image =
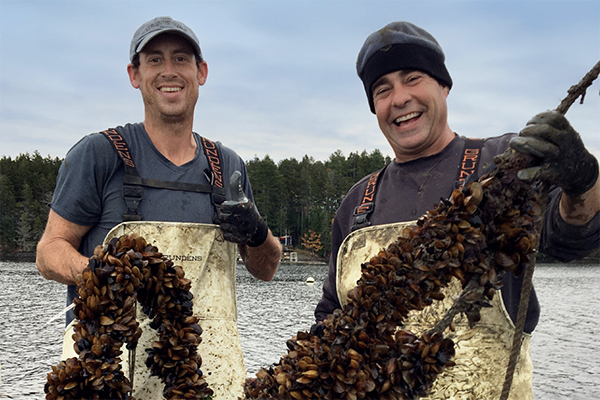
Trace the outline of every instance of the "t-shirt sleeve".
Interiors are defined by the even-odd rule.
[[[112,174],[118,160],[116,155],[109,142],[99,134],[92,134],[84,137],[70,149],[59,169],[56,186],[52,199],[51,207],[53,211],[70,222],[80,225],[91,226],[99,222],[102,211],[102,190],[108,176]]]

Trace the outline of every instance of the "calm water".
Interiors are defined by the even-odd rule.
[[[532,354],[534,365],[534,393],[536,399],[547,400],[560,399],[581,400],[600,399],[600,327],[598,323],[600,315],[600,266],[556,265],[537,265],[534,282],[542,307],[541,319],[532,339]],[[44,399],[43,388],[47,374],[59,360],[63,326],[63,318],[47,323],[65,304],[65,289],[63,285],[42,279],[33,263],[16,263],[0,262],[0,399]],[[312,323],[314,306],[320,298],[322,284],[326,274],[326,265],[298,266],[281,266],[273,281],[266,283],[255,280],[242,268],[238,267],[238,301],[240,333],[249,375],[253,375],[261,367],[277,362],[286,349],[285,342],[299,330],[307,330]],[[304,283],[309,275],[315,278],[315,284]]]

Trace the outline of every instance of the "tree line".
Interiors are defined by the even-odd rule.
[[[286,159],[276,163],[267,155],[261,160],[256,157],[246,162],[249,177],[257,206],[275,236],[290,237],[293,246],[311,242],[310,246],[303,246],[315,251],[322,255],[327,255],[330,250],[331,230],[334,216],[348,190],[361,178],[384,167],[391,159],[376,149],[371,152],[352,153],[347,157],[339,150],[330,155],[326,161],[317,161],[306,155],[299,161],[294,158]],[[315,243],[315,237],[319,237],[320,245]]]
[[[248,175],[252,184],[256,205],[275,236],[288,237],[288,243],[295,247],[302,245],[325,256],[330,249],[331,229],[334,215],[344,196],[354,183],[364,176],[381,168],[392,160],[377,150],[371,152],[351,153],[346,157],[339,149],[325,161],[317,161],[307,155],[299,161],[294,158],[285,159],[275,163],[268,155],[261,159],[257,157],[247,162]],[[62,160],[58,158],[42,157],[37,151],[32,154],[23,154],[13,159],[3,156],[0,160],[0,250],[5,254],[34,251],[45,227],[58,171]]]
[[[350,153],[346,158],[339,149],[325,161],[316,161],[307,154],[299,161],[294,158],[285,159],[275,163],[268,155],[261,159],[257,157],[246,162],[249,178],[252,184],[255,201],[259,210],[267,222],[274,235],[288,238],[287,243],[295,248],[305,248],[321,256],[326,256],[330,253],[331,231],[334,215],[346,193],[361,178],[380,169],[392,160],[377,150],[370,152]],[[4,156],[0,160],[0,253],[7,255],[18,253],[32,253],[44,230],[59,168],[62,162],[59,158],[43,157],[36,151],[32,154],[22,154],[14,159]],[[596,249],[587,259],[597,263],[600,258],[600,249]],[[554,262],[547,256],[538,252],[538,262]]]
[[[22,154],[14,159],[3,156],[0,160],[0,246],[2,253],[25,252],[33,252],[37,243],[41,236],[45,227],[49,210],[49,206],[55,186],[57,173],[62,161],[58,158],[42,157],[37,151],[32,154]]]

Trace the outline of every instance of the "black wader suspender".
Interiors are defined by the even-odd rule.
[[[207,158],[209,167],[204,170],[205,174],[208,179],[212,189],[211,194],[212,203],[215,208],[215,216],[213,220],[215,223],[218,213],[218,208],[226,199],[222,170],[222,166],[220,154],[221,154],[220,148],[213,142],[201,136],[202,145]]]
[[[109,129],[101,132],[111,143],[116,152],[123,162],[124,168],[123,196],[126,203],[126,211],[123,216],[123,221],[138,221],[142,220],[142,216],[139,212],[139,204],[143,197],[143,186],[148,187],[211,194],[211,199],[214,207],[216,216],[218,206],[225,200],[225,191],[223,185],[220,151],[219,147],[213,142],[202,137],[202,145],[208,160],[209,167],[204,171],[210,183],[209,185],[180,182],[173,182],[142,178],[140,177],[127,145],[123,137],[114,129]]]
[[[360,205],[355,208],[353,213],[354,221],[353,225],[351,228],[351,232],[371,225],[368,219],[369,215],[373,212],[375,203],[375,197],[377,184],[380,176],[388,165],[384,167],[370,176]]]
[[[484,141],[484,139],[466,139],[465,145],[455,184],[455,188],[459,188],[467,178],[476,172],[480,156]],[[471,178],[475,178],[474,174]]]
[[[360,205],[355,208],[353,214],[354,222],[351,228],[351,232],[372,225],[368,219],[369,215],[373,212],[375,203],[375,198],[378,180],[387,166],[371,175],[369,179]],[[484,141],[483,139],[467,139],[464,148],[455,184],[455,188],[460,187],[468,176],[472,175],[476,171]]]

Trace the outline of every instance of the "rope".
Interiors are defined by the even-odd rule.
[[[507,400],[512,384],[515,369],[519,359],[522,341],[524,325],[525,325],[529,301],[533,283],[533,276],[537,251],[530,254],[528,260],[523,279],[513,340],[513,343],[500,400]],[[543,182],[541,186],[539,199],[538,202],[542,209],[539,219],[535,222],[535,226],[537,233],[536,242],[536,249],[538,249],[540,244],[540,235],[543,223],[543,217],[545,213],[548,200],[549,186],[548,182]]]
[[[513,380],[514,371],[519,360],[521,346],[524,326],[526,318],[529,300],[532,287],[532,281],[535,264],[535,257],[537,252],[530,254],[529,262],[524,275],[516,322],[512,348],[500,400],[507,400]],[[568,95],[561,102],[555,110],[564,115],[577,98],[581,97],[581,104],[584,101],[586,90],[600,74],[600,60],[584,77],[577,85],[573,85],[568,91]],[[549,187],[547,183],[544,183],[541,191],[540,202],[544,212],[546,207]],[[538,221],[536,228],[538,233],[537,238],[539,249],[539,234],[541,231],[540,221]]]
[[[511,388],[515,369],[519,359],[524,327],[532,285],[532,281],[535,264],[535,257],[537,253],[532,253],[529,257],[529,262],[524,274],[515,330],[512,348],[507,369],[504,383],[500,399],[505,400],[507,399]]]
[[[533,283],[533,276],[537,250],[529,255],[528,260],[523,279],[514,334],[512,347],[500,400],[507,400],[512,384],[515,369],[519,359],[522,341],[524,325],[525,325],[529,301]],[[540,195],[538,201],[542,209],[541,215],[535,223],[535,227],[537,232],[536,242],[536,249],[538,249],[540,244],[540,234],[543,223],[543,217],[545,213],[548,200],[549,186],[548,182],[543,182],[541,186]]]

